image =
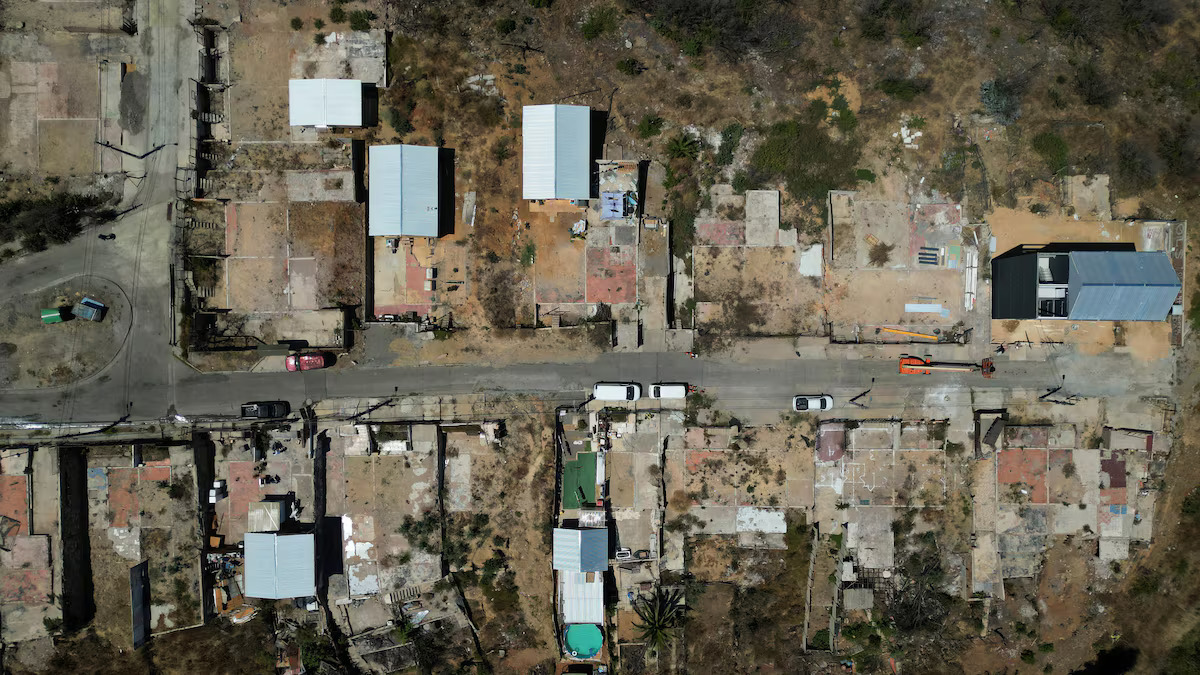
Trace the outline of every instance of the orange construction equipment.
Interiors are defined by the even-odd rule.
[[[990,379],[995,371],[995,367],[992,359],[984,359],[981,364],[945,363],[931,361],[922,357],[905,355],[901,357],[899,364],[899,373],[904,374],[930,374],[934,372],[979,372],[986,378]]]

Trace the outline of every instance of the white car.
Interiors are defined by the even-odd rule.
[[[793,398],[792,407],[793,411],[800,412],[831,410],[833,406],[833,400],[831,396],[827,395],[798,395]]]
[[[650,386],[650,398],[655,399],[683,399],[687,398],[688,385],[683,384],[655,383]]]
[[[630,402],[639,400],[641,397],[641,388],[639,384],[633,383],[598,383],[594,386],[593,395],[594,399],[601,401],[626,401]]]

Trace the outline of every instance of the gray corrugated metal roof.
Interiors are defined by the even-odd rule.
[[[609,534],[607,529],[577,529],[555,528],[553,532],[553,569],[576,572],[601,571],[608,569]]]
[[[438,236],[438,192],[439,188],[438,161],[438,148],[407,145],[388,145],[369,147],[369,202],[368,207],[369,235],[374,236]]]
[[[246,533],[244,541],[244,561],[245,595],[249,597],[271,599],[284,599],[310,596],[315,595],[315,539],[313,534],[278,535],[271,533]]]
[[[1179,280],[1168,256],[1162,252],[1112,251],[1075,251],[1070,253],[1070,270],[1068,285],[1069,319],[1074,320],[1092,320],[1161,321],[1167,317],[1181,288]]]
[[[357,127],[362,125],[362,82],[358,80],[328,79],[300,79],[289,81],[289,121],[291,126],[314,126],[318,127],[337,126]]]
[[[528,200],[543,199],[561,199],[584,200],[590,197],[590,109],[586,106],[556,105],[538,105],[523,107],[523,198]]]

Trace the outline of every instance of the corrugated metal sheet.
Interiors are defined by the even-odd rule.
[[[576,572],[601,571],[608,569],[609,534],[607,529],[577,529],[555,528],[553,532],[553,569]]]
[[[560,607],[563,617],[563,622],[567,624],[603,624],[605,619],[603,600],[604,587],[602,573],[592,573],[593,581],[587,581],[588,573],[560,572]]]
[[[1111,251],[1076,251],[1070,253],[1070,271],[1068,283],[1069,320],[1084,320],[1160,321],[1166,318],[1182,286],[1168,256],[1162,252]]]
[[[438,148],[407,145],[388,145],[369,147],[369,202],[368,207],[369,235],[374,236],[438,236],[438,206]]]
[[[289,121],[291,126],[310,126],[321,127],[336,126],[357,127],[362,126],[362,82],[358,80],[326,79],[305,79],[301,80],[289,80]]]
[[[539,105],[523,107],[523,198],[528,200],[543,199],[561,199],[584,200],[590,197],[590,109],[586,106],[556,105]]]
[[[248,519],[247,532],[278,532],[284,519],[284,501],[264,501],[251,504],[248,511]]]
[[[249,597],[271,599],[284,599],[315,596],[315,541],[314,534],[280,535],[269,533],[246,533],[244,541],[244,559],[245,595]]]

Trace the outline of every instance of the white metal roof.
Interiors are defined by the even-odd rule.
[[[247,597],[271,599],[284,599],[315,596],[315,539],[313,534],[280,535],[272,533],[250,533],[245,534],[244,545],[244,559],[245,593]]]
[[[438,148],[407,145],[386,145],[369,147],[369,199],[368,210],[369,232],[370,236],[423,236],[436,237],[438,233]]]
[[[590,140],[590,109],[586,106],[558,105],[537,105],[523,107],[523,198],[528,200],[543,199],[560,199],[585,200],[589,198],[590,186],[589,154]]]
[[[331,126],[354,127],[362,126],[362,82],[358,80],[326,79],[289,80],[289,118],[291,126],[304,126],[327,127]]]
[[[604,587],[602,573],[591,573],[592,581],[587,580],[589,573],[560,572],[560,607],[563,617],[563,622],[567,624],[605,624],[603,599]]]

